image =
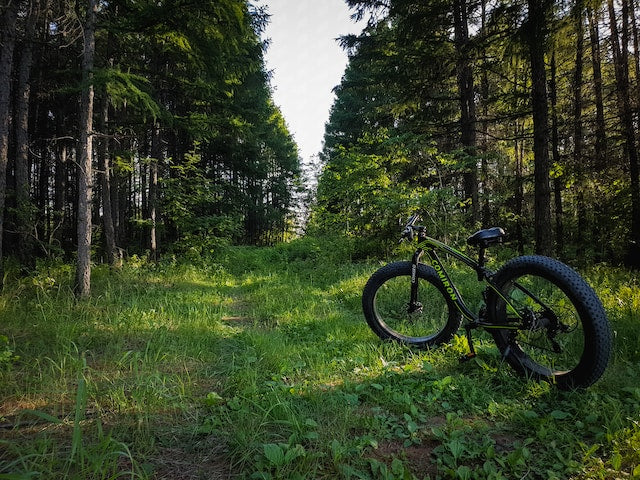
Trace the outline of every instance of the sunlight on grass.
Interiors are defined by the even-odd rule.
[[[421,352],[378,340],[362,319],[360,295],[364,284],[377,265],[352,264],[341,257],[324,256],[314,245],[270,248],[229,248],[209,263],[198,266],[175,264],[127,265],[119,273],[97,268],[93,298],[76,303],[68,287],[68,269],[49,269],[8,288],[0,298],[1,335],[7,338],[0,348],[0,424],[0,476],[37,474],[42,478],[159,478],[185,463],[206,476],[235,474],[250,478],[377,478],[385,471],[388,478],[456,478],[521,478],[533,470],[548,478],[617,478],[639,473],[640,391],[637,385],[639,350],[637,327],[640,312],[638,279],[612,269],[594,269],[589,275],[603,299],[616,333],[616,356],[605,378],[586,392],[559,392],[550,384],[527,381],[514,375],[503,362],[489,335],[478,331],[476,360],[459,365],[458,358],[468,348],[462,331],[446,346]],[[474,278],[462,282],[469,291],[476,287]],[[82,462],[77,448],[80,430],[83,442]],[[80,377],[84,383],[81,399],[77,396]]]

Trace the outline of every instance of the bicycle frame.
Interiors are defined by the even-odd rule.
[[[454,341],[455,350],[459,350],[463,326],[469,350],[465,349],[459,361],[468,361],[476,357],[473,341],[473,330],[480,328],[491,334],[482,336],[493,340],[504,362],[529,378],[548,381],[563,389],[591,386],[603,373],[612,351],[611,332],[604,307],[591,287],[570,267],[557,260],[539,255],[523,255],[512,258],[501,266],[488,268],[485,255],[488,248],[501,243],[507,238],[503,228],[495,227],[478,230],[466,239],[470,250],[455,248],[428,236],[428,226],[415,224],[420,218],[415,214],[410,217],[402,230],[399,241],[418,241],[411,261],[395,260],[377,269],[368,279],[362,293],[362,307],[366,323],[380,339],[394,341],[406,346],[427,349]],[[472,287],[466,283],[472,270],[483,284]],[[465,282],[458,287],[453,281],[459,278]],[[462,295],[470,290],[469,294],[468,305]],[[486,338],[482,338],[481,345],[486,346]]]
[[[517,310],[502,294],[497,286],[491,281],[492,271],[484,267],[484,248],[480,252],[480,263],[461,252],[433,238],[426,236],[425,231],[418,230],[418,245],[412,259],[411,286],[411,305],[415,305],[418,301],[418,283],[417,266],[424,252],[429,258],[429,264],[436,272],[443,284],[449,298],[468,322],[465,326],[467,330],[480,327],[490,329],[509,329],[516,330],[520,328],[522,317]],[[518,318],[518,324],[503,323],[497,324],[485,321],[471,311],[467,306],[437,253],[439,249],[461,261],[471,268],[477,273],[479,281],[483,281],[504,300],[507,306]]]

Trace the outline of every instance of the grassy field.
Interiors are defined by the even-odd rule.
[[[478,359],[461,365],[457,358],[467,350],[462,336],[450,344],[426,353],[381,342],[368,328],[361,314],[360,295],[367,278],[380,264],[376,262],[353,263],[341,247],[308,239],[273,248],[228,248],[211,260],[166,261],[155,267],[133,259],[120,271],[94,268],[92,299],[76,303],[69,289],[71,266],[41,267],[38,274],[18,281],[10,279],[0,299],[0,479],[214,479],[218,478],[487,479],[640,478],[640,276],[604,266],[582,271],[603,299],[615,333],[615,353],[605,377],[588,391],[560,392],[552,386],[520,379],[504,364],[489,337],[478,335]],[[474,277],[464,281],[464,292],[475,290]]]

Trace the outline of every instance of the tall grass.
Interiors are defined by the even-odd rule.
[[[329,240],[307,239],[272,248],[229,247],[212,259],[196,259],[192,265],[168,260],[156,266],[133,260],[118,272],[96,268],[92,299],[75,302],[69,288],[70,268],[64,265],[42,266],[32,278],[13,281],[0,298],[0,371],[0,479],[17,478],[510,478],[611,478],[640,476],[640,404],[638,322],[640,314],[640,287],[637,276],[615,268],[599,267],[583,272],[600,293],[615,330],[615,354],[606,376],[588,391],[562,393],[545,383],[529,382],[514,375],[502,362],[489,336],[478,335],[478,361],[459,365],[457,360],[467,347],[461,336],[441,348],[422,352],[379,341],[363,322],[359,301],[364,282],[381,262],[351,263],[349,247]],[[454,270],[464,294],[480,299],[476,278]]]

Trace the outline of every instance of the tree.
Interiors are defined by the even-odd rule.
[[[91,212],[92,186],[93,127],[94,87],[92,83],[93,75],[95,48],[95,34],[98,0],[87,0],[85,18],[83,26],[82,87],[79,118],[78,193],[78,221],[77,232],[78,254],[75,285],[74,290],[77,296],[82,298],[90,296],[92,220]]]
[[[95,236],[97,257],[114,264],[118,252],[147,253],[154,259],[163,251],[195,247],[208,252],[200,243],[225,241],[268,243],[284,239],[292,229],[292,213],[299,166],[298,151],[277,108],[273,105],[260,36],[268,17],[265,10],[241,0],[191,2],[188,9],[181,0],[138,1],[116,0],[106,2],[25,0],[4,2],[0,10],[2,52],[0,63],[1,90],[0,231],[11,236],[0,256],[18,255],[25,264],[35,259],[27,239],[37,237],[39,248],[35,255],[71,257],[77,248],[76,293],[84,297],[90,290],[91,247]],[[190,208],[189,215],[176,216],[176,203]],[[181,173],[187,170],[202,182],[197,186]]]
[[[20,55],[17,70],[15,120],[14,124],[16,148],[15,163],[15,191],[17,219],[17,223],[19,234],[19,255],[22,262],[26,264],[33,263],[33,245],[32,236],[35,230],[34,206],[30,199],[29,184],[29,131],[28,127],[31,86],[31,73],[33,64],[34,44],[36,40],[36,24],[40,18],[41,4],[40,0],[29,0],[26,4],[26,18],[21,43]]]
[[[551,218],[550,212],[549,155],[548,148],[549,136],[547,82],[545,59],[545,47],[547,43],[547,32],[548,14],[550,5],[547,0],[528,0],[527,41],[530,56],[532,81],[531,94],[533,112],[534,140],[533,148],[535,163],[534,173],[535,177],[535,230],[536,252],[545,255],[551,255],[552,251]]]
[[[613,0],[608,0],[608,4],[614,67],[615,67],[616,91],[618,102],[619,117],[621,121],[626,155],[628,159],[631,197],[631,223],[629,245],[627,255],[627,263],[636,267],[640,267],[640,172],[633,120],[629,83],[628,60],[628,25],[629,5],[626,0],[622,0],[622,18],[624,27],[622,36],[620,35]]]
[[[4,281],[3,241],[4,237],[5,202],[7,190],[6,185],[9,144],[9,129],[11,113],[11,75],[13,63],[13,57],[16,35],[16,24],[18,12],[18,0],[9,0],[0,11],[2,15],[1,23],[2,27],[2,49],[0,53],[0,288]]]
[[[462,146],[470,157],[464,177],[465,196],[471,201],[471,219],[474,224],[479,220],[478,182],[476,152],[476,116],[475,93],[472,60],[470,56],[470,47],[468,25],[469,6],[465,0],[453,0],[454,34],[454,42],[456,47],[457,59],[456,63],[457,73],[458,94],[460,99],[460,125]]]
[[[99,120],[99,127],[102,134],[99,144],[98,154],[99,172],[101,191],[102,223],[103,224],[105,244],[105,251],[108,264],[112,266],[118,266],[119,258],[115,241],[115,232],[113,220],[113,212],[111,200],[112,195],[111,182],[111,174],[112,168],[110,158],[108,122],[109,114],[109,99],[105,92],[102,102]]]
[[[577,199],[578,230],[583,233],[583,237],[587,242],[589,229],[587,223],[587,217],[585,201],[584,171],[586,170],[587,165],[585,165],[583,131],[583,98],[582,94],[583,80],[584,30],[584,8],[582,0],[576,0],[573,14],[576,32],[575,63],[573,82],[573,89],[574,93],[573,102],[573,127],[574,149],[573,156],[574,164],[577,174],[577,182],[578,186]],[[582,257],[584,253],[584,247],[582,242],[579,242],[577,252],[578,256]]]

